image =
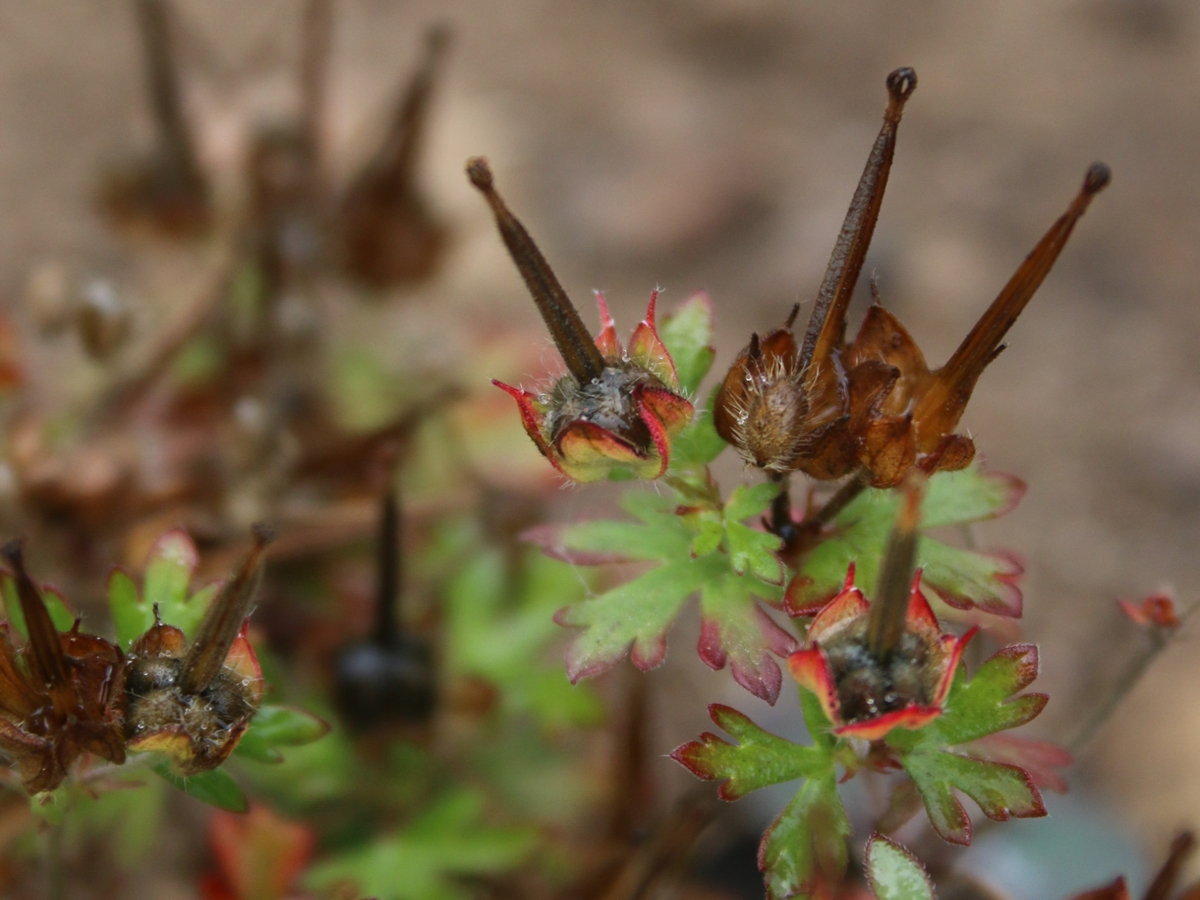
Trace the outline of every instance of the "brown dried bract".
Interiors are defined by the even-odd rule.
[[[0,748],[15,760],[26,790],[32,794],[57,788],[80,755],[90,752],[117,764],[124,762],[123,718],[125,663],[119,648],[100,638],[79,632],[79,620],[69,633],[57,632],[39,591],[25,571],[20,543],[13,541],[0,551],[12,567],[17,595],[30,637],[27,644],[19,649],[14,646],[8,623],[0,627]]]
[[[1001,341],[1046,276],[1093,196],[1107,185],[1111,173],[1101,162],[1089,168],[1080,193],[1028,256],[944,367],[931,371],[917,345],[895,317],[877,303],[870,308],[854,341],[846,344],[846,315],[875,227],[894,152],[896,133],[905,103],[917,85],[913,69],[897,69],[887,79],[889,98],[884,124],[871,153],[830,260],[802,345],[792,331],[795,309],[784,326],[761,339],[756,335],[732,366],[718,392],[714,422],[719,433],[750,463],[778,476],[798,470],[818,480],[833,480],[861,471],[865,482],[877,487],[896,486],[915,465],[927,473],[964,468],[976,451],[970,438],[954,433],[980,374],[1003,348]]]

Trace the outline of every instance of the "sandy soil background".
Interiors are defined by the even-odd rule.
[[[1115,174],[978,389],[965,421],[991,465],[1025,478],[1030,491],[1017,512],[980,530],[985,544],[1015,549],[1027,563],[1025,632],[1043,646],[1043,687],[1055,698],[1038,726],[1045,735],[1065,734],[1138,646],[1112,602],[1170,585],[1182,604],[1200,597],[1200,302],[1200,8],[1186,0],[1046,0],[811,3],[695,0],[393,2],[389,0],[340,0],[337,12],[329,136],[339,171],[361,160],[392,91],[414,63],[425,24],[445,18],[457,35],[432,126],[426,170],[430,193],[456,227],[456,247],[443,278],[410,300],[427,317],[477,315],[537,331],[537,317],[461,168],[468,154],[489,155],[501,186],[579,301],[593,288],[605,288],[619,324],[636,322],[655,284],[676,300],[706,288],[718,308],[720,372],[752,330],[777,325],[794,301],[810,301],[882,113],[886,72],[902,64],[916,68],[921,85],[906,111],[890,186],[867,269],[932,361],[942,361],[1075,191],[1089,162],[1104,159]],[[87,204],[101,161],[150,140],[132,12],[119,0],[0,0],[0,301],[14,309],[31,265],[51,257],[157,291],[166,271],[146,247],[126,245],[104,229]],[[1085,754],[1075,780],[1106,799],[1148,847],[1159,848],[1175,826],[1200,823],[1200,666],[1195,635],[1188,635],[1159,662]],[[189,98],[208,164],[232,193],[246,123],[289,111],[300,7],[295,1],[185,0],[178,11],[210,63],[191,83]],[[736,700],[751,715],[762,705],[694,662],[684,633],[656,681],[664,751],[694,733],[704,723],[702,699]],[[599,502],[593,490],[564,493],[563,517]]]

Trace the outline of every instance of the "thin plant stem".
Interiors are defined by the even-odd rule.
[[[1188,619],[1200,606],[1200,600],[1189,605],[1179,616],[1179,624],[1171,628],[1155,627],[1150,630],[1150,643],[1132,658],[1112,689],[1104,696],[1066,744],[1068,750],[1074,755],[1078,754],[1107,722],[1122,702],[1138,683],[1160,655],[1173,641]]]
[[[869,471],[864,468],[860,470],[835,493],[823,506],[812,515],[806,518],[804,524],[814,528],[819,528],[828,524],[854,500],[867,486]]]

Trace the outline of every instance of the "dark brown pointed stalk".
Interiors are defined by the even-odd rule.
[[[1064,214],[1051,226],[947,362],[937,373],[937,385],[924,396],[914,411],[914,418],[921,422],[941,407],[957,408],[959,415],[981,372],[1001,348],[1001,341],[1042,283],[1063,249],[1075,225],[1087,209],[1093,197],[1108,185],[1112,174],[1104,163],[1094,163],[1087,172],[1081,189]]]
[[[263,551],[274,539],[275,533],[269,526],[259,523],[253,526],[253,546],[236,574],[223,588],[213,602],[201,623],[181,669],[179,688],[184,695],[198,694],[210,685],[221,670],[249,612],[261,577]]]
[[[325,174],[322,170],[328,80],[333,34],[332,0],[309,0],[304,13],[302,49],[300,64],[300,87],[304,138],[313,162],[311,176],[316,183],[312,186],[318,190]]]
[[[1172,842],[1167,858],[1143,896],[1142,900],[1169,900],[1184,866],[1196,848],[1196,839],[1191,831],[1183,831],[1176,836]]]
[[[394,185],[399,189],[413,183],[432,95],[439,70],[449,43],[450,33],[446,27],[441,25],[430,28],[426,36],[424,55],[408,87],[396,109],[392,124],[374,166],[390,173]]]
[[[30,662],[32,673],[47,688],[58,688],[67,684],[70,677],[58,632],[50,617],[40,593],[25,569],[21,540],[11,540],[4,545],[0,552],[13,568],[20,607],[26,623],[31,651]],[[51,696],[57,700],[58,692],[51,691]]]
[[[181,176],[181,180],[190,183],[199,181],[199,170],[191,138],[183,113],[179,80],[175,65],[175,54],[164,0],[136,0],[136,11],[146,56],[148,88],[156,122],[160,132],[163,154],[170,167]]]
[[[380,503],[380,527],[377,551],[378,566],[375,623],[375,642],[379,647],[394,648],[397,643],[398,604],[400,600],[402,554],[400,550],[401,530],[401,517],[395,491],[389,488],[383,493]]]
[[[920,533],[920,516],[924,487],[923,479],[915,477],[908,482],[894,528],[889,538],[874,598],[870,608],[867,630],[867,648],[880,663],[886,665],[904,634]]]
[[[861,271],[876,225],[894,154],[897,130],[905,104],[917,86],[916,72],[910,68],[901,68],[891,72],[886,81],[889,97],[884,123],[873,147],[834,248],[808,326],[800,355],[800,370],[806,373],[811,362],[821,367],[843,335],[846,311]]]
[[[601,376],[605,367],[604,359],[562,286],[530,235],[508,208],[495,189],[493,175],[486,160],[477,156],[469,160],[466,169],[470,181],[482,193],[492,209],[501,235],[534,300],[569,371],[582,386]]]

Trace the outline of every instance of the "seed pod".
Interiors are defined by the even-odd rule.
[[[750,463],[778,476],[797,470],[819,480],[834,480],[857,472],[862,486],[888,487],[900,484],[915,465],[925,473],[961,469],[970,463],[976,450],[968,437],[954,433],[981,372],[1003,350],[1002,339],[1046,276],[1093,196],[1108,184],[1109,169],[1098,162],[1089,169],[1079,194],[1029,255],[948,362],[933,372],[905,328],[878,303],[870,308],[853,343],[846,344],[846,314],[875,228],[894,153],[897,129],[905,103],[917,85],[912,69],[897,69],[888,78],[889,101],[883,124],[839,235],[800,348],[791,330],[795,310],[785,326],[760,341],[756,335],[732,366],[718,393],[714,422],[719,433]]]
[[[627,348],[621,346],[602,294],[596,294],[603,328],[594,341],[549,265],[523,226],[511,213],[494,188],[492,173],[485,160],[476,157],[467,163],[468,176],[490,204],[502,236],[569,370],[548,392],[536,393],[494,382],[517,400],[526,432],[556,469],[577,482],[601,480],[615,469],[624,469],[641,478],[657,478],[667,472],[671,441],[692,419],[693,407],[682,395],[675,365],[659,337],[654,317],[658,291],[652,292],[645,320],[634,331]]]
[[[29,636],[28,645],[16,650],[7,623],[0,627],[0,748],[15,760],[26,789],[30,794],[56,789],[80,755],[90,752],[117,764],[125,761],[122,720],[124,700],[125,663],[119,648],[103,639],[79,632],[79,619],[69,633],[59,633],[53,624],[40,592],[25,570],[20,543],[13,540],[0,551],[12,567],[17,596]]]
[[[919,729],[941,714],[960,656],[977,628],[960,637],[943,633],[920,588],[920,572],[912,573],[918,538],[921,485],[910,481],[889,544],[874,601],[869,603],[854,583],[854,569],[851,565],[843,590],[820,611],[809,626],[804,647],[789,658],[789,669],[798,682],[816,695],[837,734],[877,741],[893,728]]]
[[[261,670],[247,637],[248,615],[261,574],[262,552],[274,537],[269,528],[259,525],[254,527],[254,546],[233,578],[223,587],[206,614],[190,647],[182,630],[159,621],[131,646],[126,685],[128,704],[125,727],[129,751],[157,751],[167,756],[174,771],[181,776],[195,775],[217,767],[230,755],[254,714],[262,698]]]

